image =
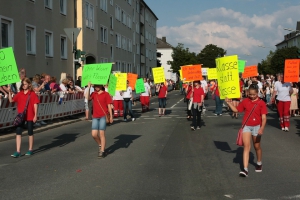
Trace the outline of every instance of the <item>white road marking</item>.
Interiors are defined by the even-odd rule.
[[[155,118],[143,118],[146,119],[157,119]]]

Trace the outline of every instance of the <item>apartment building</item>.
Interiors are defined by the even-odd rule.
[[[156,67],[156,23],[158,19],[156,16],[143,0],[77,0],[77,27],[83,27],[77,39],[77,49],[80,49],[86,52],[86,60],[82,63],[82,67],[85,64],[109,62],[114,62],[113,69],[115,71],[138,73],[140,77],[152,77],[152,67]],[[78,68],[77,75],[81,74],[82,68]]]
[[[44,72],[54,76],[59,77],[61,72],[65,72],[72,74],[73,65],[72,50],[72,46],[71,42],[64,31],[64,28],[74,27],[74,1],[66,0],[1,0],[0,13],[1,30],[0,35],[0,48],[12,47],[13,48],[18,68],[25,68],[28,77],[31,77],[37,73],[42,73]]]
[[[300,48],[300,21],[298,21],[296,26],[296,30],[292,30],[288,29],[286,30],[292,31],[284,36],[284,40],[279,43],[275,45],[277,49],[280,49],[294,46]]]

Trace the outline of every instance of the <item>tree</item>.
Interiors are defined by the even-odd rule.
[[[289,47],[287,48],[277,49],[271,59],[271,64],[270,68],[272,68],[273,69],[275,73],[272,74],[279,73],[283,73],[284,71],[284,64],[286,59],[298,59],[299,53],[298,54],[299,49],[296,47]]]
[[[199,64],[196,58],[196,54],[194,52],[190,52],[189,49],[190,48],[184,48],[184,44],[180,43],[178,43],[177,47],[173,48],[172,57],[173,61],[168,61],[168,64],[170,64],[173,71],[175,73],[179,74],[180,67],[185,65],[194,64]]]
[[[262,63],[258,63],[258,70],[259,74],[276,74],[276,72],[274,68],[272,68],[271,61],[275,53],[274,51],[270,51],[268,56],[267,56],[265,60],[263,58],[261,62]]]
[[[206,45],[197,56],[198,63],[203,64],[203,67],[214,68],[216,67],[215,59],[219,57],[224,57],[222,56],[226,55],[226,50],[222,49],[224,48],[217,47],[219,46],[212,44],[208,44],[210,45]]]

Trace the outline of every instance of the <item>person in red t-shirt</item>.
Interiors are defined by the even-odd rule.
[[[189,102],[192,92],[192,87],[193,89],[192,85],[192,81],[191,83],[188,83],[185,89],[186,98],[187,108],[187,120],[191,119],[192,118],[192,114],[190,109],[189,111]]]
[[[255,171],[260,173],[262,170],[262,151],[260,145],[261,137],[263,133],[266,123],[267,108],[265,102],[261,100],[258,95],[259,91],[259,88],[257,84],[252,84],[249,88],[249,93],[248,97],[241,102],[238,107],[233,106],[232,101],[226,97],[226,101],[233,112],[245,112],[243,120],[243,124],[245,125],[243,129],[243,133],[242,137],[244,146],[243,157],[243,161],[244,169],[238,174],[243,177],[248,177],[248,172],[249,156],[251,145],[250,140],[251,142],[251,136],[252,134],[252,139],[256,153],[257,157],[257,163]],[[251,115],[252,109],[253,111]]]
[[[165,114],[166,101],[167,93],[167,87],[163,84],[165,83],[160,83],[162,84],[158,84],[156,89],[158,92],[159,109],[159,117],[164,116]]]
[[[105,91],[105,89],[103,85],[94,85],[94,91],[90,96],[89,88],[90,90],[91,84],[89,81],[88,86],[88,91],[86,94],[86,99],[90,100],[94,100],[93,101],[92,132],[92,136],[98,145],[99,145],[98,158],[104,158],[105,156],[105,149],[106,141],[105,137],[106,123],[106,116],[109,112],[110,117],[109,118],[110,123],[114,122],[113,121],[112,109],[111,105],[112,103],[112,99],[109,94]]]
[[[12,94],[10,86],[9,89],[9,101],[11,102],[15,102],[17,103],[17,107],[18,113],[22,113],[25,109],[27,100],[28,100],[28,104],[27,111],[25,117],[24,123],[27,122],[29,141],[29,149],[25,155],[29,156],[33,154],[33,145],[34,141],[33,130],[33,125],[37,120],[37,112],[39,100],[37,96],[33,90],[31,82],[29,78],[24,78],[21,82],[20,92],[18,93],[12,98]],[[10,156],[17,158],[21,156],[21,151],[20,153],[21,146],[22,130],[23,123],[22,125],[16,127],[16,152]]]
[[[201,125],[201,115],[203,106],[204,96],[205,96],[204,91],[200,84],[200,81],[195,81],[194,84],[194,86],[192,90],[191,98],[193,98],[193,104],[191,110],[192,108],[193,118],[193,125],[191,126],[191,130],[195,131],[196,129],[200,129]]]

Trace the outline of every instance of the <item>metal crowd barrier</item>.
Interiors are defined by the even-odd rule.
[[[73,93],[75,94],[69,94],[61,92],[50,94],[46,93],[39,95],[40,104],[38,106],[38,121],[43,120],[50,120],[63,117],[81,113],[85,112],[84,101],[84,96],[83,92]],[[17,114],[17,109],[15,103],[10,103],[8,98],[0,99],[0,129],[11,127],[13,126],[13,121]]]

